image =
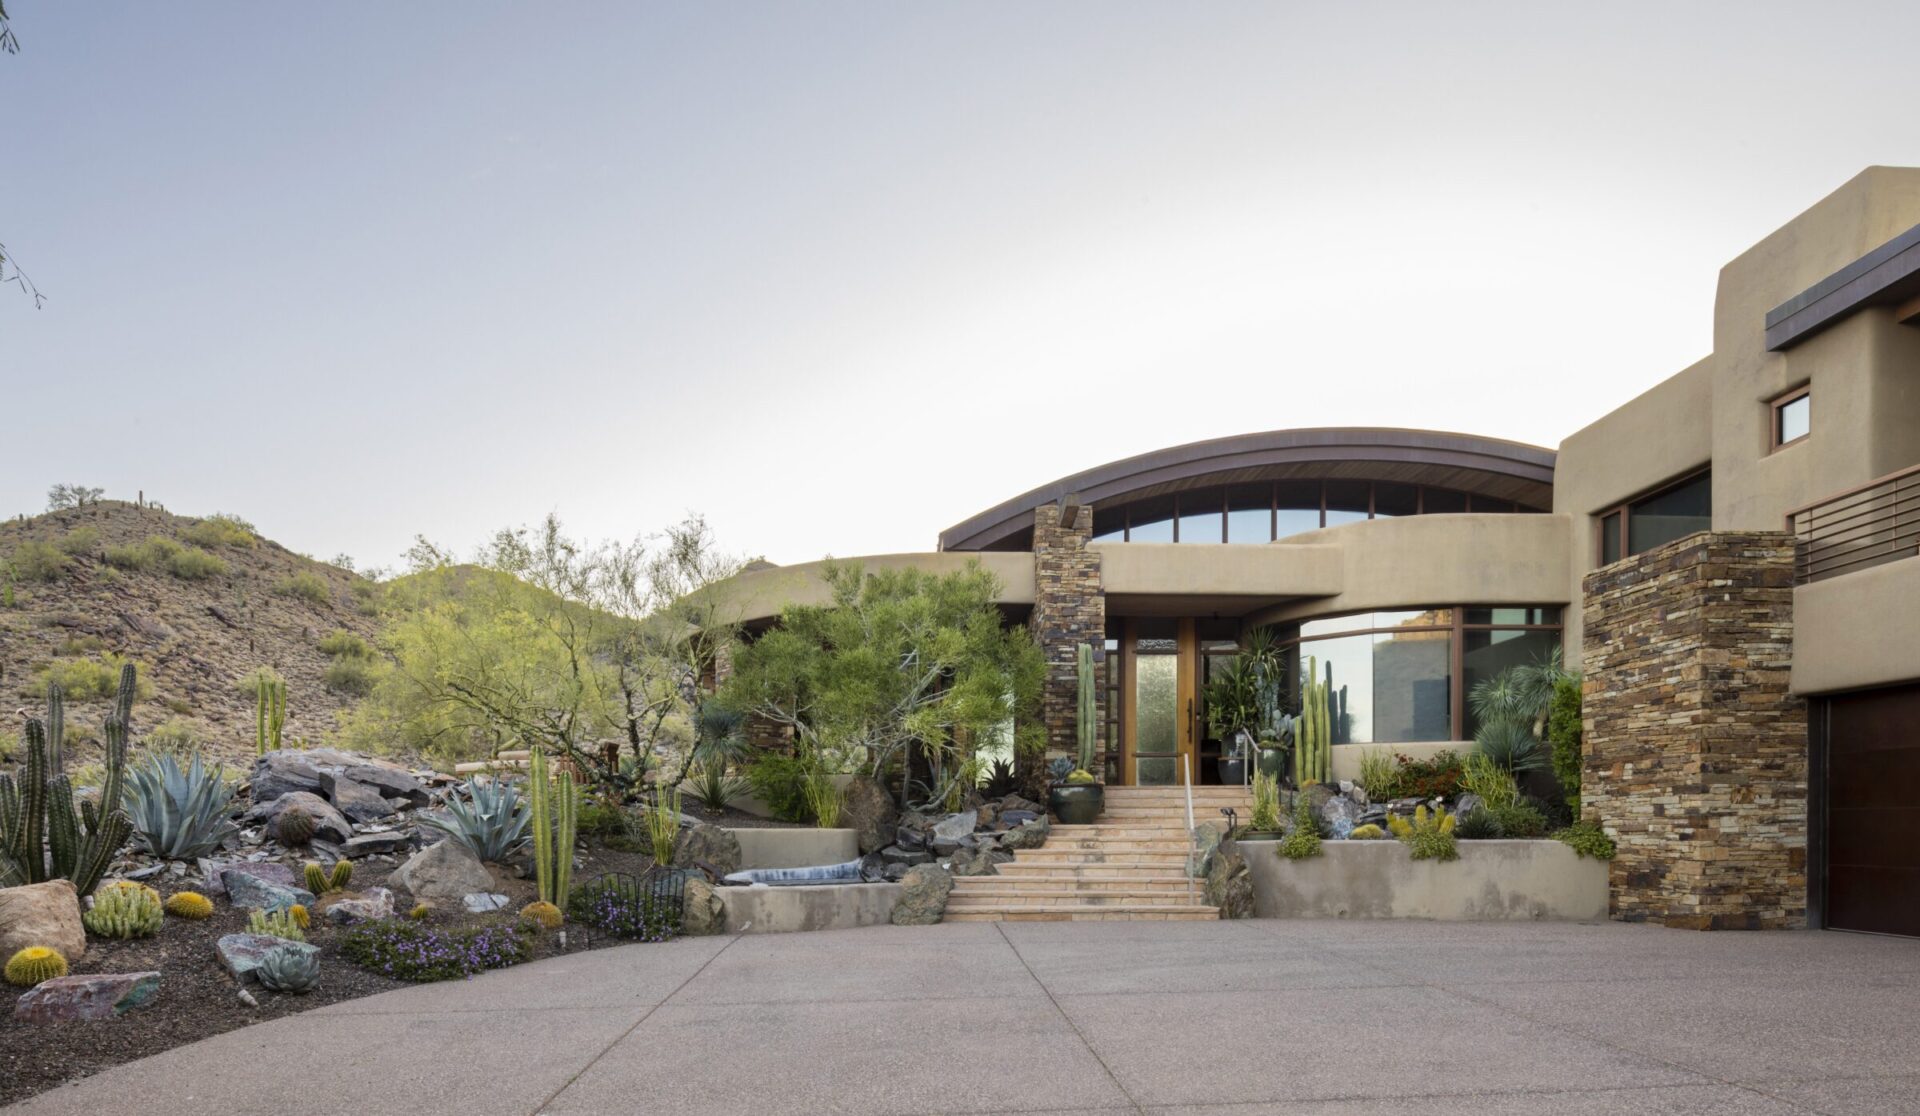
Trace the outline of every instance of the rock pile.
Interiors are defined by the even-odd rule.
[[[995,875],[997,865],[1013,860],[1013,849],[1037,847],[1044,843],[1049,829],[1046,807],[1014,794],[995,800],[985,800],[968,809],[950,814],[900,813],[894,826],[891,843],[870,851],[863,858],[862,877],[871,881],[901,882],[913,868],[923,865],[938,865],[946,872],[956,876]]]

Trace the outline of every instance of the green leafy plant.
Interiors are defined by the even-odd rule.
[[[159,893],[149,886],[132,881],[120,880],[101,885],[94,894],[91,907],[83,914],[82,921],[88,931],[102,937],[124,939],[151,937],[164,923],[164,905]]]
[[[1479,806],[1456,817],[1455,836],[1462,840],[1485,840],[1500,839],[1504,834],[1499,824],[1487,810]]]
[[[1304,792],[1297,795],[1292,829],[1278,845],[1277,852],[1279,856],[1293,860],[1299,860],[1319,856],[1323,851],[1318,819],[1314,815],[1310,796]]]
[[[125,801],[135,840],[150,854],[169,860],[190,860],[211,855],[237,827],[227,819],[234,789],[219,765],[208,769],[199,753],[194,751],[184,768],[173,753],[151,753],[127,775]]]
[[[1461,790],[1478,796],[1486,808],[1505,807],[1520,801],[1521,793],[1514,775],[1489,755],[1476,751],[1465,758],[1460,785]]]
[[[1572,847],[1579,856],[1611,861],[1616,854],[1616,843],[1596,823],[1589,821],[1580,821],[1553,833],[1552,837]]]
[[[1469,704],[1480,725],[1473,736],[1480,751],[1515,774],[1546,767],[1548,760],[1541,746],[1546,737],[1554,695],[1561,684],[1574,676],[1563,667],[1561,651],[1556,647],[1548,656],[1533,663],[1512,667],[1476,684],[1468,693]]]
[[[368,658],[343,656],[335,659],[327,665],[322,674],[323,685],[330,691],[356,696],[364,696],[372,692],[378,680],[378,671],[374,660]]]
[[[57,687],[65,698],[83,702],[116,698],[122,672],[131,665],[135,672],[134,700],[144,700],[151,696],[152,689],[143,666],[119,654],[110,652],[97,659],[62,659],[50,663],[40,671],[36,679],[36,690]]]
[[[805,793],[809,809],[818,828],[834,828],[838,826],[843,798],[841,789],[829,771],[822,765],[816,765],[809,774],[805,783]]]
[[[1402,797],[1450,799],[1458,793],[1460,781],[1464,776],[1464,765],[1460,756],[1451,749],[1440,749],[1425,759],[1416,759],[1396,753],[1395,759],[1400,769]]]
[[[1582,746],[1582,686],[1578,675],[1569,675],[1556,682],[1550,707],[1547,735],[1551,750],[1552,767],[1568,807],[1575,816],[1579,814],[1583,765]]]
[[[289,941],[302,942],[306,941],[305,932],[292,908],[275,911],[255,910],[249,915],[248,932],[255,934],[279,938]]]
[[[289,945],[269,949],[253,972],[261,985],[271,991],[287,994],[304,994],[317,985],[321,970],[319,954],[312,950],[297,949]]]
[[[99,545],[99,531],[93,527],[87,526],[73,529],[65,534],[57,543],[59,550],[64,554],[75,557],[89,557]]]
[[[476,778],[469,785],[467,802],[451,798],[442,814],[421,814],[419,821],[423,824],[446,833],[483,861],[501,862],[525,845],[529,839],[530,813],[512,784],[505,780]]]
[[[343,629],[337,629],[318,641],[318,648],[322,653],[331,657],[343,657],[368,658],[374,654],[374,649],[364,638],[353,632]]]
[[[13,551],[9,559],[12,572],[20,580],[32,582],[56,582],[65,575],[71,563],[67,555],[55,544],[39,541],[21,542]]]
[[[1548,825],[1545,815],[1532,801],[1522,799],[1508,803],[1482,807],[1499,828],[1501,835],[1509,839],[1531,839],[1540,837],[1546,833]]]
[[[1360,760],[1359,782],[1371,800],[1381,802],[1405,796],[1401,768],[1393,753],[1384,748],[1372,748],[1361,753]]]
[[[763,802],[773,817],[785,821],[798,823],[811,822],[814,816],[807,798],[806,784],[813,765],[807,759],[775,752],[769,752],[755,759],[747,768],[747,778],[755,796]]]
[[[184,580],[203,580],[227,574],[229,567],[223,559],[207,551],[193,547],[185,547],[171,553],[166,561],[166,570],[175,577]]]
[[[656,788],[653,804],[644,813],[645,840],[647,846],[657,865],[664,866],[671,865],[680,830],[680,797],[677,789]]]
[[[1277,775],[1255,771],[1252,783],[1252,808],[1249,820],[1249,828],[1257,832],[1277,832],[1281,827],[1279,807],[1279,781]]]

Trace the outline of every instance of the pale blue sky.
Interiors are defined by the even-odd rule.
[[[584,534],[626,536],[702,509],[730,549],[783,561],[931,547],[940,528],[1057,475],[1168,444],[1259,429],[1354,424],[1456,429],[1549,444],[1707,352],[1718,266],[1869,164],[1920,164],[1912,3],[1340,4],[153,4],[8,0],[22,54],[0,57],[0,235],[50,299],[43,309],[0,289],[0,368],[9,414],[0,438],[0,512],[37,511],[55,480],[148,492],[179,512],[237,511],[292,548],[391,564],[416,532],[466,550],[495,527],[558,512]]]

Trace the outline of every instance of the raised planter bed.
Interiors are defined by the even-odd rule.
[[[738,887],[723,887],[716,890],[725,912],[725,933],[760,933],[841,929],[888,924],[904,889],[899,883],[863,883],[859,884]]]
[[[1410,860],[1407,848],[1398,841],[1329,841],[1324,842],[1321,856],[1293,862],[1277,856],[1271,843],[1243,843],[1255,894],[1255,918],[1396,918],[1449,920],[1602,920],[1608,915],[1608,862],[1579,857],[1567,844],[1552,840],[1460,841],[1458,861]]]
[[[741,869],[806,867],[842,863],[860,857],[856,829],[730,827],[728,831],[739,841],[742,856]]]

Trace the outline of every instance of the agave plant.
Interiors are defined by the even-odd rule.
[[[711,760],[698,763],[693,768],[687,787],[691,797],[709,811],[716,813],[725,810],[730,802],[747,792],[746,780],[728,773],[723,761]]]
[[[444,832],[467,848],[481,861],[503,861],[529,841],[530,811],[512,784],[502,779],[487,781],[476,779],[469,786],[470,803],[464,803],[456,799],[449,802],[443,815],[422,815],[421,823]]]
[[[227,817],[234,791],[220,764],[208,768],[196,750],[184,768],[175,754],[150,754],[144,762],[128,773],[124,800],[136,842],[154,856],[176,860],[186,860],[211,855],[237,827]]]
[[[269,990],[280,993],[303,994],[316,985],[320,972],[319,953],[310,950],[281,946],[268,951],[254,971],[261,984]]]

